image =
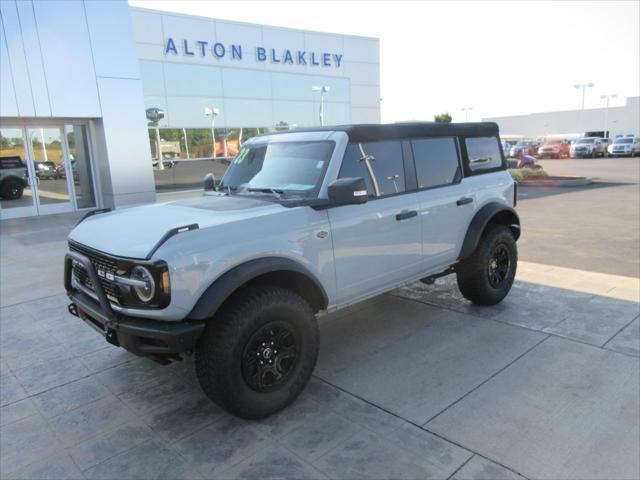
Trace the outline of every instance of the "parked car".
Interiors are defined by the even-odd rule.
[[[610,156],[633,156],[640,155],[640,138],[632,138],[626,137],[624,138],[619,138],[615,139],[614,143],[608,147],[608,152]]]
[[[601,138],[597,137],[589,137],[577,139],[570,149],[570,154],[571,158],[580,158],[589,157],[594,158],[598,156],[604,157],[606,150]]]
[[[61,178],[66,179],[66,169],[64,163],[60,163],[56,168],[56,178]],[[71,160],[71,169],[73,174],[74,182],[79,181],[79,175],[77,162],[75,160]]]
[[[519,157],[523,155],[530,155],[532,156],[538,154],[539,143],[532,141],[520,141],[510,149],[509,156],[515,158]]]
[[[516,186],[506,168],[495,123],[414,123],[410,124],[341,126],[266,134],[247,140],[216,188],[211,174],[206,177],[203,197],[107,212],[95,210],[71,231],[65,262],[65,287],[71,302],[69,310],[103,335],[109,343],[166,364],[194,352],[196,376],[207,397],[230,412],[244,418],[263,418],[287,406],[299,395],[309,379],[317,359],[319,338],[316,315],[336,311],[412,281],[432,282],[439,276],[455,273],[461,294],[475,304],[495,305],[511,290],[516,270],[520,223],[516,210]]]
[[[545,141],[538,149],[538,156],[542,158],[555,158],[568,157],[570,152],[570,147],[568,143],[564,140],[558,139],[550,139]]]
[[[27,169],[20,156],[5,156],[0,158],[0,197],[4,200],[16,200],[22,198],[24,189],[27,185]]]
[[[51,179],[56,178],[56,166],[54,162],[50,161],[35,161],[34,163],[35,171],[36,175],[41,179]]]

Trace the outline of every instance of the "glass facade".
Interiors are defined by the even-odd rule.
[[[203,175],[212,171],[218,181],[224,173],[231,157],[236,155],[243,142],[255,135],[271,130],[319,125],[320,93],[310,91],[313,85],[325,85],[331,88],[324,96],[324,124],[329,125],[350,123],[350,82],[347,78],[200,65],[194,65],[142,60],[140,64],[145,104],[145,108],[160,108],[164,113],[164,118],[149,124],[149,143],[153,161],[157,192],[201,187]],[[218,112],[214,119],[204,113],[215,108]]]

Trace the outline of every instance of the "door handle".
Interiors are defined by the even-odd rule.
[[[396,221],[400,221],[418,216],[418,212],[414,210],[404,210],[397,214],[396,215]]]
[[[462,197],[456,201],[456,205],[458,206],[462,206],[473,202],[474,201],[472,197]]]

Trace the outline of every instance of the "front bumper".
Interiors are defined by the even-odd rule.
[[[69,311],[80,318],[105,337],[106,341],[114,345],[122,347],[134,354],[142,356],[150,356],[157,360],[165,362],[183,352],[192,351],[205,327],[205,323],[194,321],[170,322],[148,319],[129,317],[118,313],[113,310],[105,294],[94,267],[89,258],[77,252],[68,252],[65,257],[64,278],[65,289],[70,300]],[[72,279],[73,271],[72,264],[73,260],[80,263],[87,272],[93,286],[97,301],[73,286]]]

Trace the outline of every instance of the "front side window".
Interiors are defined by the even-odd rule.
[[[280,193],[291,193],[305,196],[309,196],[319,188],[333,151],[335,143],[326,141],[313,141],[309,142],[278,142],[260,143],[244,146],[233,160],[222,180],[220,187],[224,189],[255,191],[274,191]]]
[[[466,138],[465,141],[469,163],[468,166],[469,170],[473,172],[495,169],[502,166],[502,159],[498,142],[495,137],[477,137],[473,138]]]
[[[349,143],[345,152],[340,172],[339,178],[354,178],[361,177],[365,179],[369,195],[373,197],[390,195],[405,192],[405,179],[403,162],[402,149],[400,141],[379,141],[381,142],[357,143]]]
[[[451,137],[446,138],[436,138],[412,140],[411,142],[416,168],[418,188],[428,188],[450,184],[455,182],[459,177],[460,173],[457,149],[455,139]]]

